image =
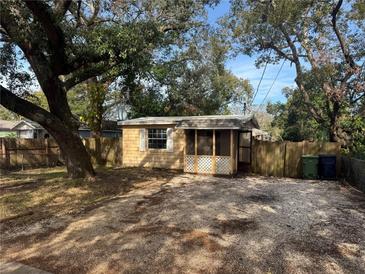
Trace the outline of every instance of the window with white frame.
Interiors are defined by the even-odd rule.
[[[165,128],[150,128],[152,129],[148,129],[148,148],[157,149],[166,149],[167,147],[167,129]]]

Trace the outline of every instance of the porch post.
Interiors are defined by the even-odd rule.
[[[231,128],[230,133],[230,149],[231,165],[231,174],[233,174],[234,168],[234,151],[233,142],[234,140],[233,135],[233,131]]]
[[[212,168],[212,174],[216,174],[216,144],[215,146],[216,142],[216,131],[217,130],[213,129],[213,153]]]
[[[198,171],[198,164],[197,153],[198,149],[197,140],[198,142],[197,133],[197,129],[195,129],[195,141],[194,156],[194,172],[197,173]]]

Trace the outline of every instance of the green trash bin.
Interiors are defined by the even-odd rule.
[[[317,179],[318,177],[318,168],[319,158],[318,156],[310,155],[302,155],[302,170],[303,178],[306,179]]]

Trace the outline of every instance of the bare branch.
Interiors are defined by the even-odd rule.
[[[58,123],[63,123],[58,118],[50,113],[44,109],[30,102],[19,97],[14,94],[9,90],[1,85],[0,86],[0,99],[1,105],[10,110],[29,119],[38,123],[47,128],[57,126]]]
[[[99,13],[100,9],[100,0],[96,0],[94,4],[94,2],[90,2],[90,8],[92,12],[92,15],[88,21],[88,25],[92,25],[97,17]]]
[[[290,61],[290,62],[294,62],[294,59],[287,54],[282,51],[282,49],[281,49],[274,44],[275,43],[269,42],[264,42],[263,47],[263,48],[267,49],[270,48],[274,50],[279,56],[284,58]]]
[[[76,85],[85,81],[96,75],[100,75],[102,74],[110,68],[107,64],[103,63],[99,63],[94,65],[83,68],[77,71],[69,78],[65,81],[64,82],[64,86],[67,91]]]
[[[65,15],[70,6],[72,2],[72,0],[59,0],[55,2],[54,14],[60,19],[62,19],[64,15]]]
[[[350,66],[351,68],[355,68],[357,66],[352,57],[342,35],[339,30],[337,26],[337,16],[339,12],[343,2],[343,0],[339,0],[337,4],[334,7],[331,14],[332,18],[331,23],[332,21],[332,27],[340,44],[341,49],[346,61]]]
[[[52,57],[52,66],[56,74],[62,74],[67,68],[67,58],[65,52],[65,44],[63,31],[56,21],[55,19],[55,15],[51,13],[50,7],[43,2],[39,1],[28,0],[24,0],[27,6],[31,11],[37,20],[38,20],[45,31],[47,36],[50,43],[51,49],[53,53],[51,57]]]
[[[291,39],[290,36],[283,25],[280,25],[279,27],[284,36],[285,40],[286,40],[288,45],[292,52],[293,56],[293,61],[295,65],[297,76],[295,80],[299,89],[303,94],[304,98],[304,101],[312,115],[315,120],[319,123],[325,122],[324,121],[322,111],[316,108],[311,102],[310,97],[308,93],[303,85],[303,73],[297,49],[295,45]]]

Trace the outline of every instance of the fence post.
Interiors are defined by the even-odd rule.
[[[255,140],[256,139],[252,138],[251,145],[251,172],[254,173],[256,172],[255,167],[256,156],[255,153]]]
[[[49,151],[48,138],[45,138],[44,140],[45,146],[46,162],[46,166],[49,167]]]
[[[4,160],[4,166],[5,168],[9,168],[10,166],[10,157],[8,157],[8,153],[6,145],[6,139],[1,139],[1,144],[2,156]]]
[[[286,154],[287,150],[286,149],[287,143],[288,142],[284,141],[284,149],[283,158],[284,156],[283,161],[283,177],[285,177],[286,173]]]

